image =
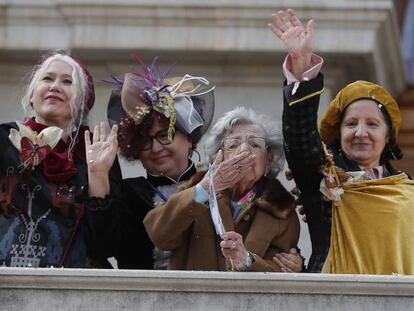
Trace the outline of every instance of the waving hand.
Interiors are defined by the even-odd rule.
[[[279,11],[273,14],[271,21],[268,25],[269,29],[282,41],[286,48],[292,59],[293,74],[298,78],[308,69],[313,51],[314,37],[314,24],[313,20],[309,20],[305,27],[299,19],[293,10],[289,9],[286,11]]]

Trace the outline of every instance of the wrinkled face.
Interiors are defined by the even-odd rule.
[[[388,138],[388,128],[383,115],[378,107],[376,102],[368,99],[362,99],[356,101],[348,106],[345,111],[345,114],[340,127],[340,132],[341,146],[343,151],[348,158],[355,161],[361,168],[371,168],[379,165],[380,157]]]
[[[223,141],[224,159],[227,160],[245,151],[255,154],[255,161],[253,169],[251,172],[242,182],[257,182],[268,170],[272,161],[272,157],[266,146],[265,135],[264,131],[260,127],[253,125],[236,125]]]
[[[161,144],[162,138],[168,129],[168,120],[164,119],[154,118],[153,124],[148,133],[149,138],[152,142],[150,146],[147,150],[142,150],[137,153],[145,169],[150,173],[157,175],[164,175],[176,179],[187,169],[189,155],[192,145],[189,137],[179,131],[176,130],[174,138],[171,144]],[[159,139],[153,138],[155,137],[159,137]]]
[[[72,68],[69,64],[59,61],[55,61],[50,64],[35,86],[31,100],[37,121],[46,125],[54,125],[65,129],[71,120],[70,101],[73,95],[72,88]]]

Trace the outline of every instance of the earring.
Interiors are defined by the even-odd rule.
[[[394,152],[393,147],[389,144],[387,142],[387,147],[388,151],[387,149],[388,152],[391,156],[393,160],[399,160],[399,159]]]

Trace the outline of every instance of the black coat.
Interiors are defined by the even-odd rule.
[[[87,195],[87,167],[85,162],[74,156],[74,160],[77,171],[75,175],[63,181],[52,181],[46,178],[39,165],[35,166],[33,170],[29,168],[23,169],[20,153],[9,139],[10,128],[18,129],[15,123],[0,124],[0,144],[2,148],[0,155],[0,265],[20,267],[57,267],[61,266],[74,268],[101,267],[100,259],[92,256],[88,250],[85,236],[84,207],[84,202]],[[111,173],[111,180],[115,179],[116,172],[120,173],[117,161]]]
[[[148,212],[154,205],[154,201],[159,201],[158,189],[171,186],[174,192],[176,183],[172,180],[166,177],[160,176],[153,176],[148,174],[147,178],[141,177],[126,179],[122,181],[120,195],[114,196],[108,196],[104,199],[91,198],[87,204],[86,212],[88,224],[88,237],[93,249],[95,256],[114,257],[117,261],[119,269],[153,269],[154,262],[153,257],[153,253],[154,245],[148,236],[143,224],[143,220]],[[188,180],[196,171],[194,164],[190,163],[189,168],[180,178],[178,182]]]

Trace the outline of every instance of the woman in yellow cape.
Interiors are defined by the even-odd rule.
[[[284,89],[284,101],[283,124],[286,157],[301,194],[308,223],[313,249],[308,268],[312,272],[372,274],[414,274],[414,183],[406,174],[396,171],[390,163],[391,159],[398,160],[403,157],[397,143],[401,119],[397,103],[387,91],[379,85],[365,81],[357,81],[344,87],[330,103],[317,131],[317,113],[320,95],[323,91],[323,77],[320,71],[324,59],[313,53],[314,29],[312,19],[304,26],[292,10],[274,13],[269,27],[284,43],[289,53],[284,64],[284,73],[287,79]]]

